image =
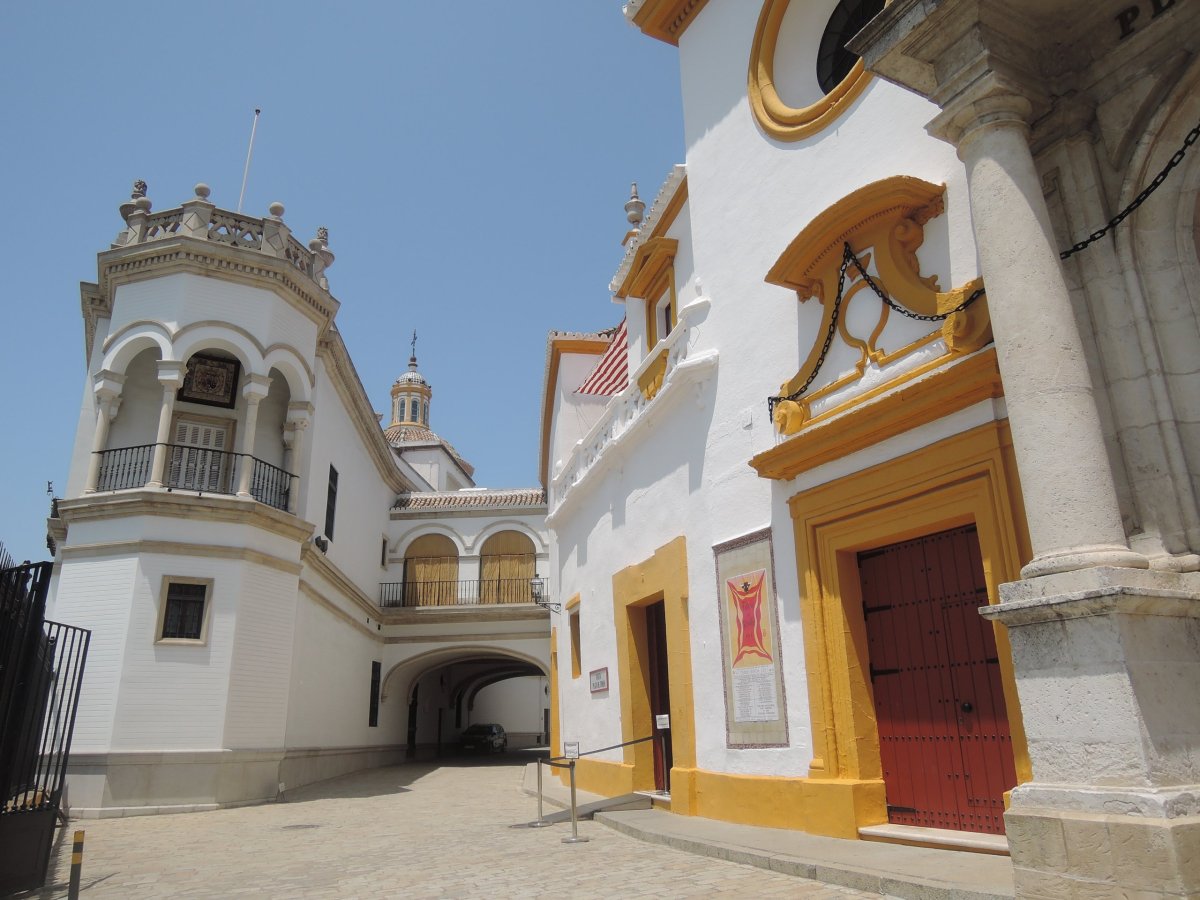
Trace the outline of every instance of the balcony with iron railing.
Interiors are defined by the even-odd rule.
[[[530,579],[525,577],[459,580],[426,580],[380,583],[380,608],[405,608],[487,606],[522,604],[531,604]]]
[[[192,491],[201,494],[237,495],[245,466],[251,466],[246,490],[254,500],[280,510],[287,511],[293,478],[297,477],[254,456],[183,445],[167,444],[162,484],[168,490]],[[100,450],[99,474],[95,492],[112,492],[146,487],[152,478],[156,444]]]

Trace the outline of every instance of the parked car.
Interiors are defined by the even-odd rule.
[[[475,724],[468,727],[461,735],[461,743],[463,751],[504,752],[507,748],[507,735],[504,728],[497,724]]]

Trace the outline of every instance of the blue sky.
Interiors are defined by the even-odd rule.
[[[337,259],[328,276],[341,308],[337,322],[376,410],[388,409],[388,387],[406,367],[411,331],[418,330],[420,367],[434,388],[431,426],[476,465],[481,486],[535,485],[545,336],[548,329],[587,330],[615,325],[620,315],[606,288],[620,257],[629,182],[637,180],[647,201],[683,153],[677,51],[626,24],[619,0],[308,3],[66,3],[42,1],[8,6],[0,39],[0,74],[6,87],[7,128],[0,149],[7,210],[3,218],[5,339],[0,364],[10,410],[0,441],[0,538],[16,558],[44,559],[45,481],[63,489],[86,370],[77,283],[96,279],[95,257],[123,225],[116,211],[136,178],[147,180],[155,210],[175,207],[203,180],[219,206],[235,209],[254,107],[262,107],[244,212],[261,216],[273,200],[285,203],[285,221],[304,242],[324,224]]]

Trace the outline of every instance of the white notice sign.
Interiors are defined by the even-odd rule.
[[[564,756],[568,759],[579,759],[579,742],[564,742]]]
[[[734,668],[732,672],[734,709],[734,718],[736,722],[759,722],[774,721],[779,718],[775,684],[775,664],[768,664],[744,668]]]

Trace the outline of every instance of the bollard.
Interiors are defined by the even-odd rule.
[[[529,827],[533,827],[537,828],[549,826],[551,823],[545,820],[543,812],[543,788],[542,759],[537,759],[537,800],[538,816],[535,822],[530,823]]]
[[[68,900],[78,900],[80,888],[83,848],[85,832],[77,829],[74,834],[68,895]]]
[[[576,793],[576,781],[575,772],[576,760],[572,759],[569,766],[570,772],[571,826],[572,824],[572,835],[561,839],[563,843],[579,843],[591,840],[586,837],[580,837],[578,833],[578,823]]]

